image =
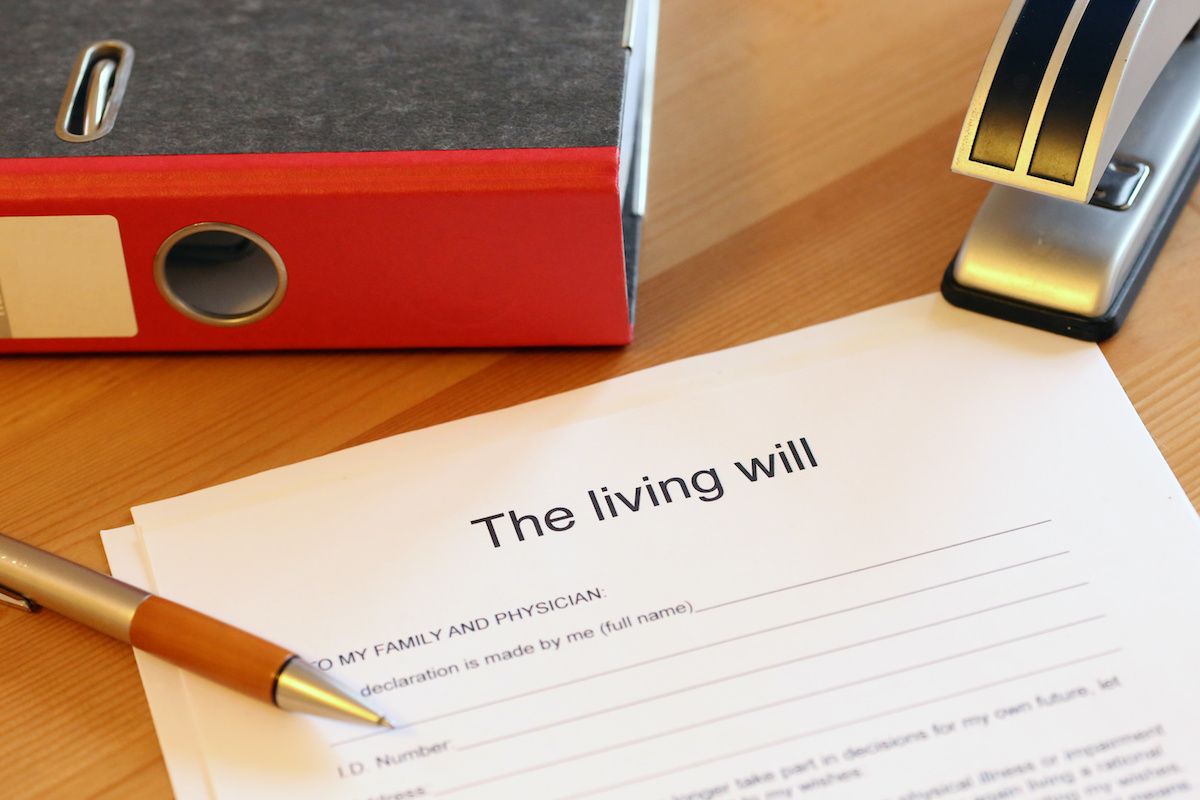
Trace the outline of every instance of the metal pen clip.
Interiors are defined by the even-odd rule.
[[[36,613],[42,608],[33,600],[15,591],[0,585],[0,604],[7,606],[13,607],[28,613]]]

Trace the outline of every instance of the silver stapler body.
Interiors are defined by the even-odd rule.
[[[995,182],[942,282],[942,292],[953,304],[1079,338],[1100,341],[1117,332],[1200,173],[1200,45],[1189,33],[1200,19],[1200,0],[1014,0],[986,60],[960,135],[953,163],[954,171]]]

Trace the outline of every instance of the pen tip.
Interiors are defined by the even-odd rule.
[[[377,724],[382,727],[388,729],[393,729],[396,727],[385,717],[380,716]]]

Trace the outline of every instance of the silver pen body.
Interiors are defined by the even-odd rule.
[[[385,717],[356,700],[352,693],[289,651],[200,613],[0,533],[0,602],[33,613],[43,606],[105,634],[163,658],[183,668],[258,699],[268,701],[285,710],[315,714],[336,719],[390,727]],[[236,661],[213,659],[208,654],[233,650],[241,654]]]
[[[129,642],[132,619],[139,606],[151,595],[147,592],[7,536],[0,534],[0,591],[6,604],[32,611],[43,606],[114,638]]]

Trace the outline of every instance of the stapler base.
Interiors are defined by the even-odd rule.
[[[953,305],[1021,324],[1087,341],[1102,342],[1114,335],[1122,325],[1150,272],[1178,217],[1187,204],[1200,176],[1200,147],[1193,151],[1180,179],[1172,189],[1166,205],[1141,249],[1134,258],[1122,284],[1118,287],[1108,310],[1100,316],[1088,317],[1030,303],[963,285],[954,277],[959,258],[957,254],[945,271],[941,285],[941,293]]]

